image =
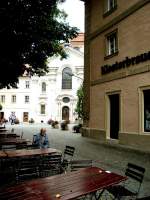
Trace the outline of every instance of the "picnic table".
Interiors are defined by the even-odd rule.
[[[0,150],[0,159],[3,158],[7,157],[7,155],[4,151]]]
[[[9,151],[5,151],[6,155],[7,153],[8,158],[16,158],[35,156],[48,154],[57,153],[61,153],[61,151],[57,149],[51,148],[48,148],[44,149],[30,149],[32,150],[25,149],[15,150]]]
[[[90,194],[97,200],[99,199],[100,195],[97,196],[97,192],[100,191],[99,195],[100,194],[102,194],[105,189],[109,187],[127,179],[126,177],[112,172],[109,172],[97,167],[89,167],[91,168],[86,168],[81,170],[53,176],[40,179],[36,179],[31,181],[27,181],[19,185],[14,186],[2,189],[0,189],[0,199],[3,200],[22,200],[22,199],[26,200],[30,199],[31,200],[57,200],[55,199],[65,200],[76,199],[85,195]]]
[[[29,140],[18,138],[4,138],[0,140],[0,145],[9,145],[14,144],[12,145],[17,144],[27,143],[28,141]]]

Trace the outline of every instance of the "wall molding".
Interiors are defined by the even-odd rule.
[[[139,74],[143,73],[150,72],[150,65],[145,65],[143,66],[138,68],[134,68],[133,70],[133,68],[129,70],[129,69],[118,73],[110,74],[93,81],[91,81],[91,86],[93,86],[105,83],[106,82],[112,81],[114,80],[126,78],[126,77]]]

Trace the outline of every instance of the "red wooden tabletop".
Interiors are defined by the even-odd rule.
[[[7,156],[7,154],[3,151],[1,149],[0,154],[0,158],[8,157]]]
[[[20,137],[20,135],[18,135],[15,133],[1,132],[0,133],[0,138],[1,140],[1,136],[5,136],[5,138],[10,137],[8,138],[13,138]]]
[[[91,168],[86,168],[81,170],[64,174],[38,179],[26,182],[22,184],[0,190],[0,199],[3,200],[38,200],[64,200],[75,199],[83,195],[103,189],[107,188],[107,187],[118,183],[122,181],[126,180],[126,177],[110,172],[107,172],[99,168],[95,167],[89,167]]]
[[[9,131],[8,130],[4,128],[0,128],[0,133],[3,132]]]
[[[0,140],[0,145],[4,145],[17,144],[27,143],[27,140],[26,139],[14,138],[4,138]]]
[[[5,153],[6,153],[8,157],[12,158],[13,157],[19,157],[32,156],[41,155],[55,153],[60,153],[62,152],[56,149],[51,148],[47,148],[45,149],[33,149],[29,150],[25,149],[17,150],[5,151]]]

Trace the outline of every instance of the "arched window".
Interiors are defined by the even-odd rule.
[[[46,92],[46,83],[44,82],[42,82],[42,92]]]
[[[64,68],[64,70],[62,72],[62,89],[72,89],[72,70],[69,68],[68,67]]]

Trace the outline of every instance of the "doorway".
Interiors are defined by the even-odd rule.
[[[119,128],[120,120],[119,121],[120,117],[120,107],[119,94],[112,94],[114,95],[109,95],[110,109],[110,138],[113,139],[118,139]]]
[[[69,120],[69,107],[68,106],[64,106],[62,109],[62,120],[70,121]]]
[[[28,122],[28,112],[23,112],[23,122]]]
[[[0,122],[4,117],[4,112],[0,112]]]

